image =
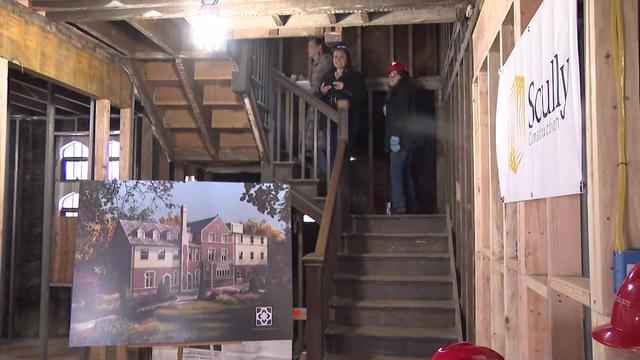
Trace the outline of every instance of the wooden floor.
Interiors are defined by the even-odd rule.
[[[0,345],[0,360],[37,359],[40,347],[37,339],[26,339],[24,340],[3,341]],[[62,338],[60,339],[50,339],[48,347],[48,360],[70,360],[83,359],[84,348],[68,348],[68,338]]]

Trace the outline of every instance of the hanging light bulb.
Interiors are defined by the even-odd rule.
[[[201,50],[212,52],[213,51],[220,51],[224,49],[226,42],[226,24],[221,16],[219,7],[217,5],[219,0],[201,0],[201,6],[196,16],[188,20],[193,28],[193,37],[196,44]]]

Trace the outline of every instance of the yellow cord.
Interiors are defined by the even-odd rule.
[[[626,140],[625,127],[625,71],[624,58],[625,54],[624,31],[622,0],[612,0],[611,7],[611,34],[615,72],[615,76],[617,99],[617,125],[618,147],[618,188],[615,219],[615,244],[614,248],[616,252],[621,252],[626,248],[624,237],[624,226],[627,178]]]

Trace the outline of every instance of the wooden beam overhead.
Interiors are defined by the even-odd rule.
[[[45,28],[72,44],[92,53],[93,54],[111,62],[116,62],[118,58],[118,54],[114,51],[98,41],[88,38],[78,30],[66,24],[56,22],[46,18],[31,9],[11,0],[0,0],[0,7],[9,11],[9,12],[37,25]]]
[[[328,13],[330,14],[327,14],[329,22],[330,25],[334,25],[338,23],[337,15],[332,13]]]
[[[156,19],[158,20],[131,20],[127,22],[154,43],[164,51],[174,57],[178,57],[181,51],[185,48],[185,44],[188,43],[188,37],[185,39],[185,29],[176,21],[168,19],[166,20]]]
[[[261,30],[266,33],[272,29],[281,30],[291,30],[301,28],[324,28],[338,25],[344,27],[386,25],[441,23],[447,23],[455,21],[456,13],[455,8],[435,8],[433,9],[409,10],[399,10],[387,12],[368,13],[368,22],[364,22],[361,13],[335,14],[316,14],[294,15],[289,18],[285,26],[279,28],[275,27],[271,16],[258,16],[231,18],[228,22],[228,29],[235,33],[236,30]]]
[[[112,47],[124,55],[129,56],[133,55],[136,51],[137,46],[135,42],[122,28],[111,22],[88,22],[76,24],[78,27],[83,30]]]
[[[431,10],[441,8],[449,8],[455,10],[473,2],[469,0],[374,0],[364,2],[360,0],[322,0],[310,2],[303,2],[295,0],[269,0],[256,2],[221,1],[220,6],[223,16],[229,18],[249,16],[255,16],[321,14],[325,16],[328,12],[340,14],[363,12],[385,12],[401,10]],[[33,0],[30,5],[33,9],[45,11],[50,18],[59,21],[69,21],[73,22],[88,21],[108,21],[132,19],[177,18],[189,17],[195,15],[197,10],[200,6],[200,1],[193,0],[169,1],[157,1],[143,0],[110,2],[107,8],[104,3],[98,1],[89,3],[81,1],[57,1]]]
[[[126,61],[124,67],[129,75],[134,86],[136,88],[144,109],[145,113],[150,120],[152,129],[166,156],[169,161],[173,160],[173,150],[169,143],[162,121],[163,117],[153,102],[153,98],[149,90],[146,86],[140,71],[132,61]]]
[[[200,131],[201,140],[212,159],[215,159],[217,155],[217,148],[220,144],[214,144],[215,137],[212,134],[211,128],[204,120],[202,106],[198,103],[197,99],[202,97],[200,94],[196,95],[196,88],[194,82],[194,66],[193,62],[186,61],[182,59],[176,59],[175,62],[177,71],[183,87],[195,122]]]
[[[276,14],[272,15],[272,18],[277,27],[281,27],[285,26],[290,17],[290,15],[274,15]]]
[[[363,24],[368,24],[370,21],[370,17],[368,12],[366,11],[362,11],[358,14],[360,14],[360,17]]]

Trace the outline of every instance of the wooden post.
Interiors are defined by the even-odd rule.
[[[324,297],[323,284],[323,258],[309,258],[308,255],[305,260],[306,283],[315,285],[306,287],[307,303],[306,338],[307,352],[307,360],[322,360],[323,354],[325,333],[323,333],[325,326],[325,319],[323,311],[323,301]]]
[[[5,181],[7,169],[8,151],[9,124],[8,113],[8,61],[0,57],[0,200],[4,205],[7,200],[7,185]],[[3,249],[5,248],[5,222],[2,220],[5,219],[5,206],[0,206],[0,264],[5,264]],[[4,279],[4,266],[0,266],[0,279]],[[2,284],[0,294],[4,295],[4,284]],[[0,323],[4,324],[3,313],[0,317]],[[4,304],[3,298],[0,304]]]
[[[94,180],[107,180],[108,149],[108,145],[110,133],[110,101],[105,99],[96,100],[95,115],[95,138],[94,147]]]
[[[121,109],[120,114],[120,136],[119,140],[120,144],[119,171],[119,180],[132,180],[133,160],[133,136],[134,116],[135,112],[133,107],[136,102],[132,100],[132,106],[129,108]],[[127,351],[127,346],[116,346],[115,351],[115,360],[127,360],[128,356]]]
[[[132,177],[133,153],[133,135],[134,113],[133,107],[129,108],[121,109],[120,114],[120,166],[119,172],[121,180],[130,180]]]
[[[109,100],[103,99],[95,100],[95,114],[94,121],[95,137],[93,153],[94,155],[94,180],[103,181],[107,179],[108,149],[108,145],[110,133],[110,109],[111,105]],[[106,347],[90,347],[89,360],[106,360]]]
[[[490,206],[489,210],[490,222],[490,228],[491,274],[491,298],[492,320],[491,324],[492,348],[501,354],[505,352],[504,296],[503,255],[504,250],[503,227],[503,205],[501,200],[498,175],[496,147],[496,121],[498,86],[499,78],[498,72],[500,65],[499,41],[496,41],[487,58],[488,77],[489,125],[489,156],[489,195]]]
[[[140,150],[141,154],[141,160],[140,165],[141,171],[140,175],[142,180],[150,180],[152,176],[153,158],[153,133],[151,125],[148,119],[145,117],[142,121],[142,131],[141,137],[142,137]]]
[[[476,230],[475,235],[476,299],[476,342],[481,345],[491,345],[490,331],[491,327],[490,306],[490,275],[489,260],[485,253],[485,245],[488,250],[490,232],[489,219],[486,215],[489,211],[489,173],[487,165],[489,161],[488,144],[489,138],[488,99],[488,76],[487,72],[480,72],[478,76],[477,91],[475,99],[476,113],[474,117],[474,170],[475,183],[474,190],[476,195],[475,202],[475,222]]]

